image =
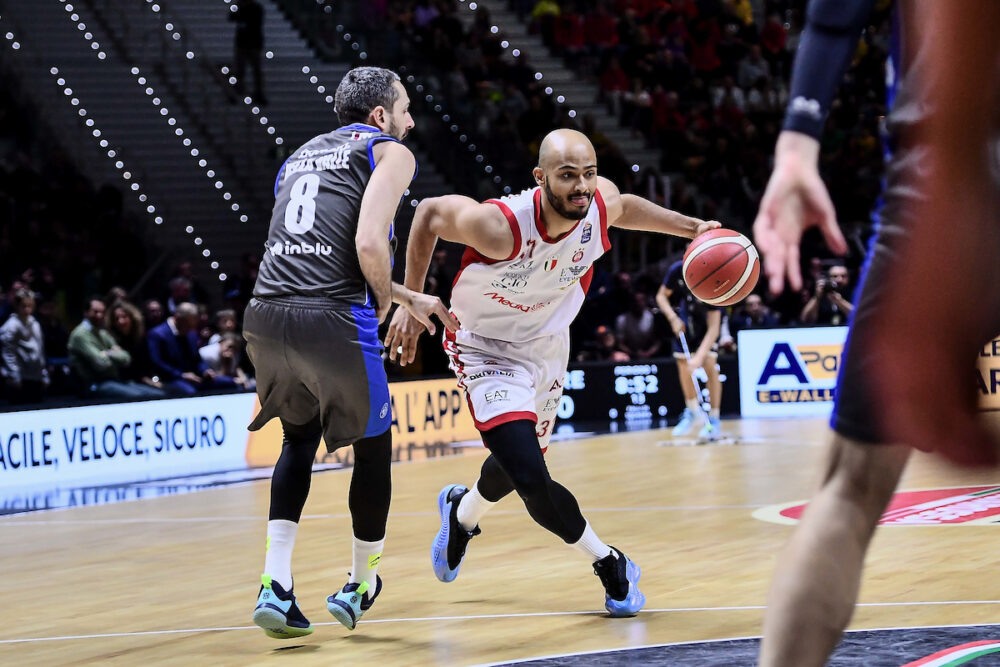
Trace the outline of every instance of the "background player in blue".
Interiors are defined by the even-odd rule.
[[[686,406],[679,421],[672,430],[672,436],[686,436],[694,427],[700,424],[698,439],[714,438],[720,431],[720,407],[722,388],[717,361],[719,336],[721,329],[722,309],[708,305],[695,298],[688,288],[683,277],[683,260],[679,260],[670,267],[656,295],[656,302],[669,324],[674,335],[672,347]],[[709,421],[705,422],[699,407],[702,399],[698,394],[691,375],[700,368],[705,370],[710,399]],[[681,335],[685,335],[691,355],[691,362],[687,361],[680,339]]]
[[[292,592],[291,557],[301,514],[309,489],[313,462],[321,436],[329,451],[352,444],[355,462],[349,496],[353,528],[353,562],[349,582],[327,600],[327,609],[351,630],[382,589],[377,570],[382,555],[391,491],[390,400],[377,329],[395,299],[433,333],[432,312],[450,329],[457,328],[439,299],[414,292],[391,282],[392,222],[401,198],[416,172],[414,155],[400,143],[413,125],[407,94],[396,73],[381,68],[365,67],[348,71],[336,91],[335,107],[343,127],[315,138],[293,152],[279,172],[275,187],[275,207],[254,293],[245,315],[244,333],[255,369],[261,410],[249,428],[255,431],[276,416],[282,421],[284,443],[272,477],[265,569],[253,619],[272,638],[288,638],[309,634],[314,630],[299,608]]]
[[[760,665],[823,665],[851,617],[858,591],[864,557],[879,519],[892,496],[908,458],[909,448],[888,444],[901,434],[906,444],[934,448],[965,461],[993,460],[992,439],[974,424],[973,369],[977,348],[1000,330],[996,283],[983,276],[996,274],[996,182],[995,172],[997,27],[1000,4],[993,2],[897,2],[895,7],[893,44],[886,70],[891,112],[886,121],[886,174],[877,240],[869,252],[839,378],[832,424],[834,432],[820,486],[778,562],[769,597]],[[874,2],[863,0],[813,0],[796,60],[788,115],[776,148],[775,167],[753,230],[772,292],[781,291],[786,277],[793,290],[801,287],[798,246],[804,228],[818,225],[832,250],[843,254],[847,249],[817,167],[821,132],[831,100]]]

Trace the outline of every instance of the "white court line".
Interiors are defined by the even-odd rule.
[[[135,517],[131,518],[34,521],[18,521],[14,515],[8,520],[0,520],[0,527],[71,525],[78,524],[85,525],[162,523],[248,521],[263,521],[263,515],[255,516],[181,517]],[[583,513],[612,513],[616,512],[703,511],[726,509],[757,509],[771,505],[748,504],[744,505],[664,506],[582,508]],[[321,519],[350,518],[350,513],[333,513],[329,514],[302,515],[301,520]],[[439,513],[434,511],[390,513],[390,517],[414,517],[429,516],[438,517]],[[492,510],[490,516],[507,515],[526,515],[525,510]]]
[[[221,631],[260,630],[256,625],[246,626],[157,630],[79,635],[0,639],[0,644],[28,643],[121,637],[131,637],[173,634],[216,632]],[[586,615],[607,615],[604,610],[584,610],[582,611],[540,612],[454,616],[420,617],[385,619],[360,620],[358,625],[422,622],[461,621],[491,619],[520,618]],[[968,600],[966,601],[928,601],[860,603],[856,607],[894,607],[917,606],[964,605],[1000,604],[1000,600]],[[639,613],[680,613],[710,611],[730,611],[765,610],[765,605],[747,605],[741,606],[666,608],[644,609]],[[339,622],[321,622],[312,624],[316,626],[339,625]],[[926,626],[930,627],[966,627],[970,625],[990,625],[987,623],[951,626]],[[721,639],[705,641],[726,641]]]

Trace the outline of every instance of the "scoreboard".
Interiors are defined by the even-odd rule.
[[[564,392],[558,415],[559,419],[579,421],[594,420],[645,420],[659,418],[677,419],[685,406],[677,373],[676,362],[671,358],[646,361],[642,363],[584,362],[571,364],[564,383]],[[738,372],[736,358],[723,356],[719,361],[724,380],[721,410],[723,414],[737,414],[739,410]]]

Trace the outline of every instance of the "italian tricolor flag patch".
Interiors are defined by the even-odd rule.
[[[983,640],[949,648],[913,662],[908,663],[901,667],[948,667],[965,664],[988,654],[1000,653],[1000,640]]]

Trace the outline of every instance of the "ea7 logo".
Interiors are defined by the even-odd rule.
[[[505,401],[509,400],[509,390],[497,390],[493,391],[485,392],[485,399],[487,403],[492,403],[500,401]]]
[[[834,379],[838,373],[843,346],[839,344],[813,345],[800,345],[793,349],[787,342],[777,342],[773,347],[757,383],[760,386],[766,385],[773,377],[792,376],[798,383],[805,384],[819,380]]]

